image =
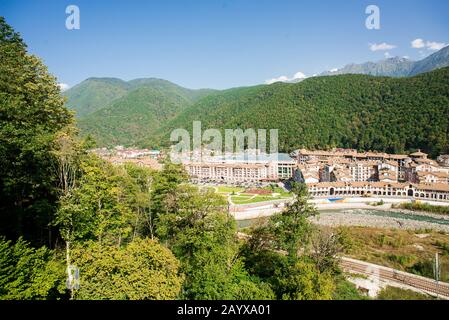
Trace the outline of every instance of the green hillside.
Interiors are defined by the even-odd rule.
[[[114,78],[90,78],[63,93],[68,98],[66,105],[71,109],[76,111],[76,117],[82,117],[98,110],[107,105],[114,100],[123,96],[128,92],[129,84],[122,80]]]
[[[448,138],[449,118],[449,68],[445,68],[410,78],[390,78],[361,75],[346,75],[310,78],[298,84],[278,83],[271,85],[232,89],[208,96],[186,109],[177,117],[160,128],[156,134],[141,141],[140,145],[168,144],[170,132],[175,128],[184,128],[190,131],[194,120],[202,121],[204,130],[208,128],[252,128],[279,129],[280,150],[289,151],[301,147],[314,148],[343,147],[391,152],[401,152],[419,148],[434,155],[449,152]]]
[[[103,145],[132,144],[132,142],[145,137],[159,127],[161,121],[174,117],[181,109],[191,104],[191,101],[178,94],[171,94],[158,89],[148,88],[139,88],[114,102],[109,106],[91,114],[87,117],[79,120],[79,126],[84,134],[91,134],[95,139],[99,145]]]
[[[182,87],[165,80],[153,78],[144,78],[132,80],[127,82],[116,78],[89,78],[78,85],[68,90],[63,94],[68,98],[67,105],[70,109],[75,110],[78,121],[78,125],[82,130],[82,135],[91,134],[100,146],[109,146],[118,144],[131,145],[137,141],[148,136],[161,126],[160,124],[175,117],[180,112],[201,98],[214,92],[214,90],[208,89],[193,90]]]
[[[116,78],[89,78],[63,93],[67,98],[67,106],[71,109],[76,111],[76,115],[79,119],[85,117],[116,102],[116,100],[128,94],[137,89],[147,87],[164,91],[168,94],[173,93],[183,95],[192,102],[214,91],[210,89],[191,90],[177,85],[165,80],[154,78],[144,78],[132,80],[127,82]]]

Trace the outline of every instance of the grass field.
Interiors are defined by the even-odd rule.
[[[393,287],[388,286],[380,292],[377,298],[379,300],[436,300],[436,298],[428,295],[409,290]]]
[[[218,193],[224,193],[228,194],[244,192],[246,190],[243,188],[233,187],[223,186],[220,186],[216,187]]]
[[[449,215],[449,206],[441,206],[431,205],[426,203],[422,203],[416,202],[414,203],[402,203],[398,205],[394,205],[393,207],[398,208],[415,211],[429,212],[438,214]]]
[[[262,188],[258,188],[255,190],[268,190],[271,192],[268,194],[256,194],[248,193],[247,189],[238,187],[227,186],[223,186],[209,187],[214,189],[219,194],[227,198],[234,204],[250,204],[271,201],[275,200],[288,199],[292,197],[292,194],[277,186],[275,185]]]
[[[429,230],[424,230],[421,232],[392,229],[381,229],[365,227],[339,227],[345,237],[348,247],[347,251],[345,255],[361,260],[397,269],[431,278],[434,278],[433,269],[433,263],[436,251],[440,254],[441,268],[441,281],[449,282],[449,235]]]

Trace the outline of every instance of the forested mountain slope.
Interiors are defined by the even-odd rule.
[[[91,134],[100,146],[121,144],[132,145],[135,141],[148,136],[156,130],[163,122],[173,118],[181,111],[202,97],[211,94],[214,90],[207,89],[193,90],[182,87],[165,80],[150,78],[137,79],[126,82],[119,79],[107,78],[91,78],[65,93],[69,98],[67,105],[78,113],[78,125],[82,130],[83,134]]]
[[[214,94],[204,98],[185,110],[177,117],[160,128],[155,135],[141,141],[140,145],[155,145],[162,141],[164,145],[168,145],[170,132],[176,128],[192,129],[192,122],[196,120],[202,121],[203,129],[212,128],[224,129],[229,128],[279,129],[279,142],[281,151],[290,151],[299,147],[316,148],[342,147],[393,152],[401,152],[419,148],[434,155],[449,152],[448,142],[449,114],[449,68],[445,68],[410,78],[391,78],[360,75],[344,75],[328,77],[314,77],[297,84],[277,83],[272,85],[233,89]]]
[[[63,93],[67,98],[67,106],[71,109],[76,111],[76,117],[82,117],[98,110],[107,105],[112,101],[123,96],[128,92],[129,84],[122,80],[114,78],[89,78]]]

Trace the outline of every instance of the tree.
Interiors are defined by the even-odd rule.
[[[273,215],[267,222],[257,225],[251,232],[251,236],[240,250],[246,268],[251,276],[255,276],[265,282],[270,284],[278,299],[306,300],[327,299],[332,299],[335,288],[333,276],[338,267],[336,261],[335,254],[339,252],[338,237],[324,233],[319,229],[314,228],[307,218],[319,214],[314,207],[308,202],[309,198],[306,186],[302,184],[293,184],[292,189],[295,195],[295,200],[283,212]],[[310,250],[310,244],[312,244],[312,250]]]
[[[337,272],[339,269],[339,259],[338,254],[342,253],[345,249],[344,241],[341,232],[334,232],[328,229],[321,229],[314,233],[312,237],[312,249],[310,253],[310,256],[320,272],[330,271],[328,272]]]
[[[136,239],[125,246],[103,245],[97,242],[88,242],[73,249],[72,254],[74,262],[80,271],[80,289],[76,291],[75,298],[86,300],[94,299],[131,300],[164,300],[177,298],[180,293],[183,277],[179,271],[179,262],[169,250],[161,245],[156,241],[149,239]]]
[[[275,296],[269,285],[260,281],[257,277],[250,277],[244,268],[244,265],[239,257],[238,244],[236,237],[236,221],[227,213],[227,203],[221,196],[208,189],[200,189],[190,185],[178,183],[183,179],[175,178],[177,174],[183,175],[183,171],[177,173],[170,170],[171,181],[176,181],[176,183],[164,184],[164,197],[160,204],[164,211],[158,214],[157,227],[157,233],[160,238],[174,253],[180,259],[182,271],[186,277],[183,287],[183,299],[268,299]],[[158,194],[163,194],[156,187]]]
[[[332,277],[326,273],[322,273],[311,263],[300,260],[288,269],[286,274],[281,274],[278,281],[282,300],[330,300],[332,299],[335,286]]]
[[[131,240],[135,226],[136,215],[135,206],[135,197],[138,187],[130,176],[122,168],[117,168],[92,154],[88,154],[80,162],[80,176],[76,186],[72,191],[69,197],[61,197],[60,206],[55,224],[59,226],[64,230],[70,229],[70,241],[79,241],[94,240],[104,244],[115,244],[119,246],[122,242]]]
[[[289,257],[293,260],[297,258],[299,252],[305,249],[309,243],[313,228],[311,224],[307,219],[318,214],[318,212],[314,206],[309,203],[309,197],[307,188],[305,184],[300,184],[294,183],[292,186],[292,191],[295,197],[294,202],[288,205],[285,210],[280,213],[274,215],[270,218],[267,226],[263,227],[259,232],[259,237],[264,237],[269,239],[264,242],[270,245],[273,249],[286,251]]]
[[[56,147],[54,153],[57,160],[57,170],[59,178],[60,198],[62,202],[66,202],[70,200],[77,185],[77,181],[80,175],[80,164],[82,151],[81,146],[75,139],[76,135],[76,129],[72,127],[68,127],[59,132],[56,137],[55,142]],[[68,277],[70,278],[70,268],[71,264],[70,253],[70,249],[71,243],[74,239],[74,218],[71,211],[59,210],[56,215],[59,219],[60,232],[62,237],[66,243],[66,261]],[[72,287],[71,290],[71,297],[73,298],[74,291]]]
[[[64,261],[44,246],[38,249],[31,248],[29,244],[21,238],[15,243],[6,240],[0,236],[0,299],[15,300],[26,300],[55,299],[64,298],[66,292],[64,272]]]
[[[137,166],[133,164],[126,164],[125,167],[126,173],[134,180],[137,187],[135,194],[135,204],[134,202],[135,210],[137,211],[133,236],[133,239],[140,235],[149,234],[151,239],[155,239],[155,224],[154,226],[155,218],[151,210],[151,190],[154,182],[154,178],[156,174],[154,170],[148,168]]]
[[[151,213],[154,215],[160,215],[168,212],[166,207],[164,206],[164,202],[169,194],[173,193],[176,189],[178,185],[187,182],[188,176],[184,169],[181,165],[174,164],[170,162],[166,162],[164,165],[163,170],[157,174],[154,180],[154,184],[152,189],[151,200]]]
[[[56,207],[57,197],[57,175],[54,171],[55,158],[51,152],[54,147],[53,143],[56,133],[73,122],[73,114],[66,108],[55,78],[48,73],[47,69],[38,58],[27,54],[25,45],[19,35],[0,16],[0,233],[12,239],[22,236],[36,244],[53,244],[56,237],[52,235],[52,229],[48,227],[53,218]]]

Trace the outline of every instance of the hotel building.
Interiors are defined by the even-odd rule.
[[[295,180],[308,184],[310,194],[315,197],[338,196],[376,196],[411,197],[419,199],[440,200],[445,201],[449,200],[449,167],[441,166],[440,163],[445,161],[445,157],[441,156],[438,162],[427,158],[427,154],[420,151],[413,153],[408,156],[402,155],[393,155],[381,153],[359,153],[354,150],[337,149],[332,151],[315,151],[299,150],[296,154],[299,173],[295,174]],[[319,171],[318,180],[315,172]]]
[[[271,155],[261,154],[252,155],[224,157],[210,157],[202,161],[196,161],[192,160],[182,162],[185,168],[189,174],[192,181],[201,182],[223,182],[232,184],[237,183],[247,183],[264,182],[284,180],[292,178],[296,167],[296,161],[287,154],[275,154]]]

